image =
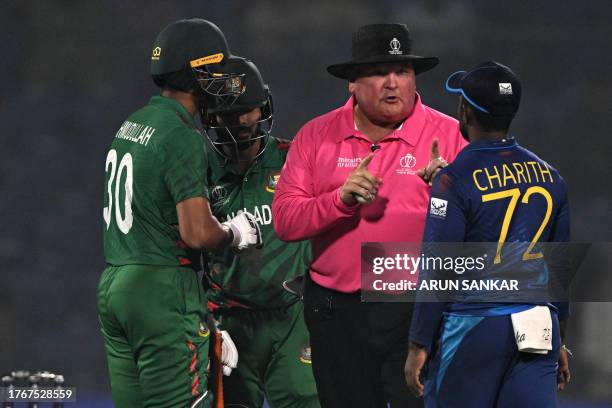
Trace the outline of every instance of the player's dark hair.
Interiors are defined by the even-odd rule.
[[[188,92],[197,88],[198,86],[195,78],[190,68],[170,73],[152,76],[154,83],[161,88],[168,88],[179,91]]]
[[[474,108],[469,104],[464,101],[464,105],[470,109],[474,117],[477,121],[482,129],[486,131],[507,131],[509,128],[514,117],[514,115],[496,116],[482,112]]]

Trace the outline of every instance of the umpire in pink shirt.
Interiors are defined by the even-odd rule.
[[[304,290],[305,316],[311,339],[313,369],[322,406],[336,408],[419,407],[423,403],[413,397],[405,384],[403,368],[408,348],[408,333],[412,311],[411,303],[367,303],[361,301],[360,254],[362,242],[421,242],[429,200],[429,183],[436,170],[454,158],[465,144],[456,120],[424,105],[416,89],[416,76],[438,65],[438,58],[413,55],[408,27],[402,24],[375,24],[360,27],[353,36],[352,61],[328,66],[328,73],[348,81],[350,96],[345,105],[312,120],[303,126],[294,139],[277,185],[272,209],[274,226],[279,237],[286,241],[312,240],[313,259]]]

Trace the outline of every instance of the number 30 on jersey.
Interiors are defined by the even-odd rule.
[[[108,198],[108,206],[103,209],[103,216],[107,230],[110,226],[111,220],[114,208],[115,221],[120,231],[125,234],[129,232],[133,223],[132,203],[133,193],[133,163],[131,154],[127,153],[122,157],[117,170],[117,163],[118,159],[116,150],[112,149],[107,153],[105,168],[107,174],[110,167],[110,175],[108,178],[107,190]],[[121,182],[124,171],[126,174],[123,186],[124,191],[123,212],[122,216],[120,197]],[[113,182],[114,184],[114,198],[113,195]]]

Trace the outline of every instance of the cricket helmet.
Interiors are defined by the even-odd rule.
[[[237,73],[243,75],[226,80],[225,86],[231,89],[226,89],[225,93],[235,92],[239,94],[231,104],[227,104],[227,98],[210,98],[207,105],[206,114],[203,121],[207,136],[215,151],[225,159],[234,160],[238,157],[238,152],[246,149],[253,145],[257,140],[263,140],[260,149],[256,157],[260,156],[265,150],[273,124],[273,100],[269,87],[265,83],[256,65],[250,60],[238,57],[233,57],[224,65],[223,70],[227,72]],[[223,119],[249,112],[256,108],[261,108],[261,117],[253,126],[247,127]],[[242,136],[250,127],[249,137]]]
[[[194,91],[200,95],[207,95],[234,100],[238,95],[234,93],[228,95],[223,92],[229,91],[224,85],[226,80],[239,76],[226,70],[222,71],[223,65],[232,57],[225,37],[221,30],[212,22],[198,18],[192,18],[175,21],[163,29],[156,38],[153,44],[151,59],[151,74],[155,83],[160,87],[167,86],[183,91]]]

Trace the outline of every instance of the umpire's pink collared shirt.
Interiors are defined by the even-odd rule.
[[[438,138],[440,155],[450,163],[466,143],[459,132],[458,121],[422,104],[418,95],[413,112],[400,127],[377,143],[379,147],[367,170],[384,180],[373,203],[363,206],[348,207],[339,199],[339,191],[348,176],[363,158],[371,152],[372,142],[354,127],[353,97],[342,107],[314,119],[303,126],[293,141],[276,188],[272,211],[275,230],[279,237],[286,241],[311,240],[313,253],[311,268],[312,279],[321,286],[344,292],[354,292],[360,290],[361,242],[421,242],[429,199],[429,188],[423,180],[415,174],[416,170],[426,166],[430,160],[432,140]]]

